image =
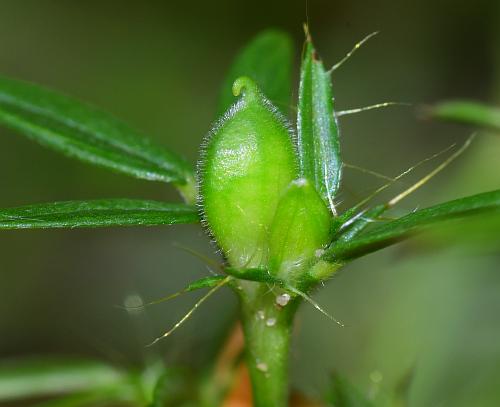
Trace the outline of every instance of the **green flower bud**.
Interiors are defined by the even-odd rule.
[[[205,221],[212,235],[232,266],[241,268],[260,267],[267,267],[269,252],[269,239],[270,229],[279,200],[284,190],[297,175],[297,166],[295,153],[289,129],[284,119],[273,105],[264,97],[254,82],[245,76],[236,80],[233,86],[234,96],[242,95],[238,101],[224,116],[209,134],[200,169],[200,197]]]
[[[324,247],[330,242],[331,234],[332,218],[329,210],[323,200],[308,180],[301,178],[291,183],[280,200],[276,211],[271,230],[270,245],[270,259],[269,264],[271,273],[282,279],[293,283],[297,278],[301,278],[316,262]]]

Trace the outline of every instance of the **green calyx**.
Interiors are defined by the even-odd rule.
[[[280,198],[284,190],[297,175],[297,162],[290,132],[285,120],[262,94],[255,83],[246,76],[236,80],[233,87],[233,93],[240,98],[228,111],[210,133],[200,171],[200,197],[205,221],[212,235],[223,252],[231,266],[239,268],[250,268],[267,267],[269,252],[269,240],[271,224]]]

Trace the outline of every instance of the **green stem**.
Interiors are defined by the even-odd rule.
[[[268,285],[259,283],[243,282],[239,288],[242,313],[242,320],[245,338],[246,360],[252,383],[254,407],[286,407],[288,403],[288,369],[290,336],[293,319],[299,300],[293,299],[285,306],[277,305],[276,298],[284,292],[279,289],[275,289],[271,291]]]

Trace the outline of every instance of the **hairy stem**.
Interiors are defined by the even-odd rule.
[[[242,320],[245,338],[246,360],[252,383],[254,407],[286,407],[288,403],[288,369],[290,336],[293,319],[299,300],[294,298],[284,306],[277,304],[277,297],[284,293],[278,288],[271,290],[267,284],[244,282],[239,289],[242,312]]]

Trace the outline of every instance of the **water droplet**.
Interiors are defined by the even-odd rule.
[[[257,319],[261,320],[265,319],[265,314],[263,310],[259,310],[256,315],[257,317]]]
[[[276,297],[276,302],[279,306],[283,307],[287,305],[289,302],[291,298],[291,297],[288,293],[284,293]]]
[[[277,321],[276,318],[272,317],[274,318],[268,318],[266,322],[266,325],[269,327],[271,327],[275,325]]]
[[[268,365],[266,363],[262,362],[258,362],[256,366],[258,370],[259,370],[265,373],[268,371]]]

